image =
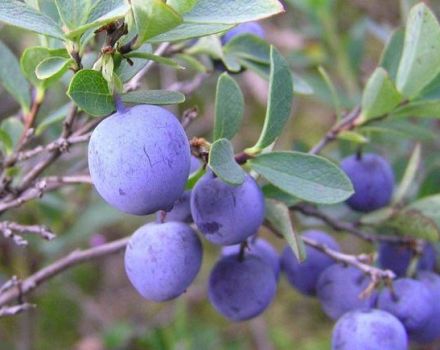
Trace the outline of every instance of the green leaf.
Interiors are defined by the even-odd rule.
[[[264,40],[254,35],[248,34],[243,34],[235,37],[226,44],[223,49],[225,54],[234,56],[254,61],[261,63],[270,64],[270,45]]]
[[[82,109],[87,113],[93,116],[104,116],[109,114],[115,110],[115,106],[113,98],[109,90],[107,82],[103,77],[101,73],[94,70],[82,70],[75,74],[70,83],[67,93],[70,98]]]
[[[382,116],[392,111],[402,100],[402,96],[401,96],[388,76],[387,72],[382,67],[378,67],[371,76],[368,81],[365,88],[362,99],[362,114],[367,120]]]
[[[4,130],[10,137],[12,141],[14,146],[17,144],[23,132],[24,128],[24,126],[22,122],[16,117],[11,117],[4,119],[1,123],[0,128]]]
[[[283,57],[272,47],[271,50],[271,69],[269,85],[269,97],[265,120],[262,132],[259,139],[254,147],[249,150],[249,153],[253,153],[263,149],[271,144],[280,136],[291,113],[292,106],[293,88],[292,76],[287,63]]]
[[[68,39],[75,40],[88,30],[103,26],[107,24],[115,21],[126,16],[129,11],[130,7],[126,4],[121,4],[121,5],[113,9],[109,12],[104,14],[98,18],[91,21],[89,17],[88,23],[82,25],[69,32],[65,35]],[[96,13],[101,13],[101,11],[97,11]],[[92,9],[91,15],[94,14]]]
[[[62,32],[60,27],[50,18],[37,11],[31,7],[17,0],[2,0],[0,3],[0,21],[10,25],[18,27],[41,34],[46,35],[60,39],[64,38],[63,32]]]
[[[73,63],[73,60],[62,57],[49,57],[40,62],[37,66],[35,72],[37,78],[43,80],[51,78],[56,75],[58,76],[61,75],[67,71],[69,67],[69,65]]]
[[[160,64],[166,65],[173,68],[178,69],[184,69],[184,68],[173,60],[172,59],[156,55],[153,54],[148,52],[142,52],[134,51],[136,52],[131,52],[125,55],[125,57],[134,58],[139,58],[153,61]]]
[[[399,66],[396,85],[399,91],[406,97],[410,98],[416,96],[440,71],[440,26],[435,16],[425,4],[421,3],[412,8],[409,14],[402,57]]]
[[[254,21],[284,12],[284,8],[280,2],[276,0],[255,0],[251,1],[245,0],[226,1],[222,0],[199,0],[192,10],[184,15],[185,22],[200,23],[214,23],[233,24],[250,21]]]
[[[179,13],[181,14],[187,12],[191,10],[197,2],[199,0],[168,0],[167,3],[167,5],[171,6],[173,8]]]
[[[393,136],[401,139],[406,138],[427,141],[433,140],[437,138],[437,134],[433,131],[431,127],[425,127],[414,123],[404,119],[394,119],[390,120],[383,121],[377,126],[373,126],[373,125],[360,128],[362,131],[370,133],[383,133],[388,138]]]
[[[60,76],[57,75],[49,79],[43,81],[38,78],[35,73],[37,66],[44,60],[50,57],[58,57],[69,58],[68,52],[64,49],[51,50],[45,47],[28,47],[23,53],[20,59],[20,66],[23,73],[26,78],[35,86],[40,87],[44,89],[51,85],[53,82],[57,81]]]
[[[262,154],[254,158],[249,161],[251,168],[264,177],[274,185],[289,194],[304,200],[317,203],[328,204],[340,203],[350,197],[353,193],[353,188],[350,181],[342,170],[326,159],[318,156],[297,152],[271,152],[273,153]]]
[[[275,186],[269,183],[263,186],[262,189],[264,196],[267,198],[273,199],[284,203],[289,207],[299,203],[301,202],[301,200],[281,190]]]
[[[415,117],[436,118],[440,118],[440,100],[430,100],[426,101],[415,101],[403,106],[398,108],[391,114],[391,118]]]
[[[128,93],[121,96],[122,101],[128,103],[141,104],[166,105],[170,105],[182,103],[185,101],[185,97],[182,93],[174,91],[160,90],[140,90],[138,91],[132,91]]]
[[[242,168],[236,163],[234,156],[233,149],[232,145],[229,140],[225,139],[219,139],[211,145],[209,157],[209,166],[216,175],[222,180],[226,183],[232,185],[239,185],[243,183],[245,179],[246,174]]]
[[[269,223],[271,227],[279,233],[281,233],[294,253],[299,262],[305,261],[306,257],[306,252],[304,248],[304,244],[300,236],[293,230],[293,226],[291,221],[290,214],[289,210],[285,203],[270,199],[266,199],[265,204],[266,209],[265,214],[266,219]]]
[[[8,133],[4,130],[0,128],[0,146],[7,155],[11,154],[13,150],[14,144],[13,146],[13,141]]]
[[[31,103],[30,86],[21,73],[19,64],[15,56],[6,45],[0,42],[0,82],[4,87],[14,98],[21,106],[26,113],[29,109]]]
[[[348,130],[341,132],[337,137],[338,139],[345,140],[359,144],[365,144],[369,142],[369,139],[367,138],[363,135],[357,132],[351,131],[346,131]]]
[[[427,217],[434,221],[437,227],[437,236],[432,235],[437,242],[439,238],[440,216],[440,195],[437,194],[432,196],[426,197],[416,201],[409,205],[408,208],[417,210]]]
[[[430,100],[440,100],[440,74],[438,74],[420,93],[417,97],[417,99]]]
[[[397,73],[403,50],[405,35],[403,28],[398,30],[394,31],[387,44],[382,54],[379,65],[387,71],[392,80],[396,80]]]
[[[213,135],[214,141],[223,138],[232,139],[239,129],[243,118],[244,108],[244,99],[240,88],[234,79],[230,77],[227,73],[223,73],[218,79],[215,106],[215,123]]]
[[[170,30],[182,23],[182,18],[176,11],[161,0],[151,0],[147,1],[143,0],[131,0],[131,5],[138,33],[138,38],[135,45],[139,46],[147,40],[153,37]]]
[[[440,193],[440,166],[437,164],[436,166],[429,170],[429,171],[424,178],[423,181],[420,186],[418,194],[418,198],[422,198],[425,197],[430,196],[434,193]]]
[[[203,54],[209,55],[213,58],[218,59],[222,58],[223,54],[223,50],[222,45],[220,39],[216,36],[206,36],[208,37],[203,37],[199,39],[196,43],[186,50],[185,51],[186,53],[194,55]]]
[[[417,144],[409,160],[402,179],[393,197],[393,203],[395,204],[401,202],[407,194],[410,188],[414,183],[415,178],[419,169],[420,164],[421,160],[421,148],[420,144]]]
[[[222,24],[210,24],[188,23],[183,23],[168,32],[166,32],[158,35],[148,40],[148,41],[152,43],[171,42],[179,41],[194,38],[206,36],[223,32],[231,29],[234,25]]]
[[[437,242],[440,236],[439,223],[440,215],[439,217],[437,211],[440,212],[439,203],[429,203],[433,205],[437,205],[437,208],[426,208],[426,203],[422,203],[418,201],[412,205],[399,211],[384,222],[384,226],[396,229],[400,235],[413,237],[419,239],[424,239],[433,242]],[[417,206],[424,207],[418,210]],[[430,198],[429,196],[426,201]]]
[[[92,0],[55,0],[56,5],[61,18],[66,27],[71,30],[87,22],[87,20],[92,7]]]

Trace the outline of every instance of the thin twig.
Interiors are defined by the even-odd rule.
[[[55,190],[68,184],[91,184],[91,180],[89,175],[73,175],[71,176],[52,176],[41,179],[37,182],[31,187],[29,187],[18,196],[9,200],[6,199],[0,202],[0,214],[5,211],[14,208],[18,207],[25,203],[34,199],[40,198],[44,193]]]
[[[70,145],[80,143],[86,142],[89,140],[91,133],[88,133],[83,135],[77,136],[72,136],[68,138],[60,138],[48,144],[43,146],[41,145],[29,150],[16,153],[7,158],[5,161],[6,166],[12,166],[19,162],[32,158],[41,153],[46,152],[51,152],[57,150],[63,152],[67,151]]]
[[[117,253],[123,250],[128,242],[129,238],[128,237],[92,248],[84,250],[76,250],[64,257],[56,261],[25,279],[20,284],[20,289],[16,288],[9,289],[6,291],[0,294],[0,307],[4,306],[16,299],[19,295],[24,296],[35,290],[38,286],[66,270],[79,264],[92,260],[107,256],[111,254]]]
[[[369,233],[364,231],[359,228],[354,224],[337,220],[331,217],[312,206],[307,204],[299,204],[291,207],[290,206],[290,210],[299,212],[306,216],[314,217],[322,221],[332,228],[337,231],[341,231],[350,233],[366,241],[372,242],[381,241],[395,242],[399,242],[403,243],[412,241],[412,239],[408,237],[399,237],[388,235],[382,235]]]
[[[330,129],[326,134],[309,152],[311,154],[316,154],[320,153],[322,149],[337,138],[339,134],[345,131],[353,129],[356,125],[357,120],[360,115],[360,109],[361,108],[357,107],[349,113],[339,122]]]
[[[397,276],[390,270],[384,270],[374,267],[367,263],[368,259],[365,255],[360,255],[356,256],[343,253],[336,251],[314,240],[304,236],[301,237],[304,243],[322,252],[336,261],[345,264],[350,265],[371,276],[373,281],[384,280],[392,280]]]
[[[17,315],[18,314],[29,310],[36,307],[35,306],[34,304],[25,303],[17,305],[2,307],[0,309],[0,318]]]
[[[27,241],[22,238],[23,234],[34,234],[42,238],[48,240],[53,240],[56,236],[50,229],[43,225],[24,225],[9,221],[0,222],[0,230],[5,238],[12,238],[17,245],[27,245]]]

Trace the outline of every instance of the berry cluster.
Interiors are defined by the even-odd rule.
[[[156,222],[144,225],[135,232],[128,243],[125,255],[125,266],[128,278],[136,289],[145,299],[158,302],[174,299],[186,291],[199,272],[202,262],[202,244],[197,234],[190,224],[194,223],[207,241],[223,247],[220,257],[210,273],[208,293],[209,299],[216,310],[230,320],[243,321],[261,314],[274,299],[281,268],[291,285],[304,295],[317,297],[327,315],[337,321],[333,334],[333,349],[367,349],[396,349],[407,349],[408,338],[418,343],[428,343],[440,337],[440,308],[434,300],[440,296],[440,277],[433,272],[436,256],[434,248],[426,243],[418,261],[416,278],[405,277],[414,254],[413,247],[383,241],[379,247],[378,261],[381,267],[392,270],[399,278],[391,284],[378,289],[371,277],[352,266],[344,266],[314,247],[306,246],[307,260],[300,264],[290,247],[285,248],[280,257],[270,243],[255,236],[264,220],[265,200],[259,185],[249,174],[240,186],[229,186],[209,170],[198,180],[192,191],[185,191],[185,185],[190,174],[198,170],[202,164],[191,155],[189,142],[181,125],[173,114],[158,106],[140,105],[129,109],[121,107],[118,112],[104,120],[94,131],[89,144],[89,168],[94,185],[101,196],[111,205],[122,211],[136,215],[157,214]],[[394,187],[394,174],[388,162],[377,154],[358,154],[344,159],[340,165],[353,183],[355,194],[347,200],[347,205],[355,211],[366,213],[382,208],[390,203]],[[340,251],[339,244],[327,233],[310,229],[302,235],[335,251]],[[258,26],[251,24],[223,37],[223,44],[239,33],[250,32],[262,36]]]

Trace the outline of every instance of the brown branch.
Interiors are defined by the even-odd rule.
[[[77,250],[58,260],[20,282],[20,288],[11,288],[0,294],[0,307],[4,306],[21,296],[27,295],[34,290],[40,285],[66,270],[82,263],[117,253],[124,249],[130,237],[126,237],[119,240],[104,244],[100,246],[84,250]]]
[[[25,115],[24,120],[24,128],[19,140],[18,144],[17,149],[18,150],[22,149],[29,139],[29,138],[33,131],[32,132],[32,127],[34,123],[43,102],[43,99],[41,95],[40,97],[37,91],[36,93],[37,95],[33,100],[32,104],[31,109],[28,114]]]
[[[13,222],[8,221],[0,222],[0,230],[5,238],[12,238],[17,245],[27,245],[27,240],[23,239],[22,235],[27,234],[34,234],[39,236],[44,239],[48,240],[52,240],[56,237],[54,233],[44,225],[24,225]]]
[[[2,307],[0,309],[0,318],[1,318],[9,316],[13,316],[29,310],[35,308],[35,304],[23,303],[21,304],[12,306]]]
[[[344,131],[352,130],[356,125],[357,120],[360,115],[360,107],[357,107],[349,113],[339,122],[334,125],[326,134],[309,152],[311,154],[319,154],[323,148],[327,146],[331,142],[335,140],[339,135],[341,133]]]
[[[91,180],[89,175],[74,175],[70,176],[52,176],[43,178],[34,184],[34,186],[28,188],[24,191],[17,197],[10,199],[6,199],[0,202],[0,214],[7,210],[18,207],[25,203],[34,199],[40,198],[44,193],[55,190],[65,185],[70,184],[91,184]]]
[[[304,243],[322,252],[336,261],[342,263],[353,266],[366,274],[370,275],[373,281],[386,280],[392,280],[397,276],[390,270],[383,270],[372,266],[368,263],[370,259],[365,255],[358,255],[358,256],[342,253],[329,248],[327,246],[320,243],[319,242],[304,236],[301,237]]]
[[[45,152],[52,152],[58,150],[61,152],[67,151],[70,145],[80,143],[87,142],[92,134],[88,133],[83,135],[77,136],[72,136],[68,138],[60,138],[48,144],[43,146],[41,145],[29,150],[16,153],[5,159],[5,166],[9,167],[14,165],[18,162],[24,161],[34,157],[39,154]]]
[[[290,211],[296,211],[306,216],[314,217],[322,221],[326,224],[332,228],[337,231],[341,231],[350,233],[366,241],[373,242],[379,241],[398,242],[404,243],[405,242],[410,242],[414,239],[407,237],[400,237],[385,235],[374,234],[366,232],[362,230],[353,223],[339,221],[334,219],[316,208],[310,205],[304,204],[300,204],[290,207]]]

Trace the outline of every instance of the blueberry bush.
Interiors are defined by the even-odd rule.
[[[0,215],[0,349],[239,349],[372,350],[437,349],[440,345],[440,267],[437,262],[440,233],[440,159],[437,152],[440,111],[440,26],[436,1],[419,1],[253,0],[1,0],[0,5]]]

